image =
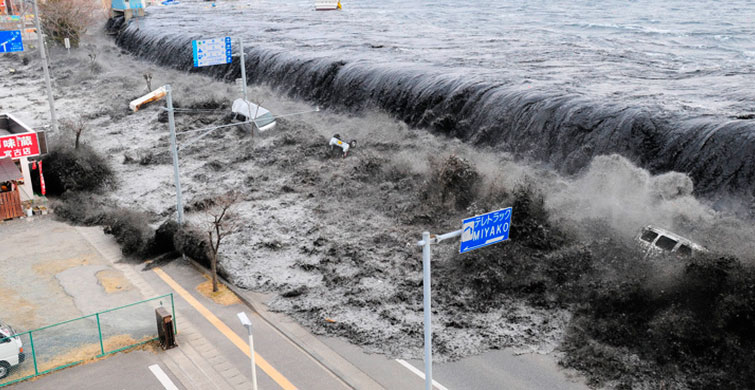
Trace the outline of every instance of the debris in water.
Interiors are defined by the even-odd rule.
[[[276,119],[268,110],[252,102],[240,98],[235,100],[232,105],[232,111],[237,117],[243,121],[251,120],[253,122],[260,132],[262,132],[273,129],[276,125]]]
[[[357,141],[353,140],[349,142],[342,141],[340,134],[336,134],[330,139],[329,144],[331,148],[331,152],[336,146],[340,147],[343,151],[343,158],[347,157],[350,149],[356,147]]]
[[[167,92],[165,86],[163,86],[141,97],[130,102],[129,107],[132,111],[136,112],[137,111],[147,104],[161,99],[166,96]]]

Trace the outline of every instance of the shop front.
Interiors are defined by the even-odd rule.
[[[20,210],[23,203],[32,201],[35,197],[32,187],[30,164],[34,161],[34,168],[41,164],[36,163],[40,156],[47,153],[46,139],[44,132],[35,132],[11,114],[0,114],[0,160],[2,169],[0,179],[0,194],[5,205],[11,209],[15,208],[15,199],[18,198],[18,206]],[[1,214],[2,219],[8,219]]]
[[[0,158],[0,220],[16,218],[24,215],[21,201],[19,193],[18,183],[23,181],[23,175],[11,158]]]

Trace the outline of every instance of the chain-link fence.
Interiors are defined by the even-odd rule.
[[[156,340],[158,332],[155,311],[156,307],[168,305],[173,317],[174,332],[177,332],[173,297],[172,293],[51,325],[37,329],[18,333],[11,326],[0,321],[0,387],[75,365],[91,359],[98,358]]]

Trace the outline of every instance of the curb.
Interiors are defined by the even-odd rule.
[[[347,386],[352,389],[385,389],[373,379],[333,351],[337,356],[352,368],[349,372],[355,370],[364,377],[356,379],[351,375],[344,372],[343,364],[336,364],[306,344],[289,329],[285,326],[281,326],[277,320],[273,318],[273,314],[264,307],[264,303],[260,302],[249,296],[252,292],[243,291],[239,288],[225,280],[222,276],[218,275],[218,279],[238,297],[247,306],[256,313],[266,322],[277,331]],[[201,272],[208,273],[211,272],[193,259],[185,257],[194,268]]]

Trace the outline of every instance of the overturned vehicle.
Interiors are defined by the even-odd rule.
[[[686,257],[694,254],[707,253],[708,251],[705,247],[688,239],[664,229],[650,225],[644,227],[636,238],[636,240],[645,251],[646,256],[674,253],[673,254]]]

